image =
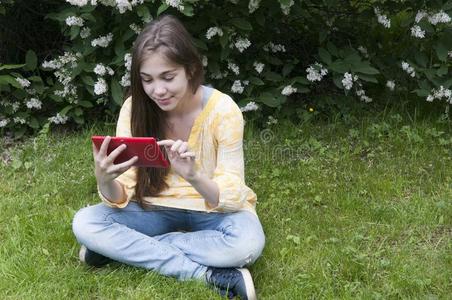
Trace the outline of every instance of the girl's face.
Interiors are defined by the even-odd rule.
[[[141,65],[140,69],[140,73],[142,85],[145,92],[163,111],[172,111],[185,99],[189,97],[191,91],[188,78],[184,67],[171,62],[162,54],[158,51],[155,51],[147,56]]]

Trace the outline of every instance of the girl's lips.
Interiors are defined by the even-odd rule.
[[[170,102],[171,98],[168,98],[164,99],[156,99],[158,103],[162,104],[163,105],[168,105]]]

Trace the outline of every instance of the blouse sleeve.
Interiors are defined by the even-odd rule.
[[[118,203],[110,202],[107,198],[103,196],[98,186],[98,192],[99,196],[103,202],[107,205],[111,207],[119,208],[123,208],[127,206],[130,200],[134,194],[134,190],[136,183],[136,167],[132,167],[115,179],[115,180],[120,183],[124,191],[126,196],[122,202]],[[127,137],[131,137],[131,127],[130,123],[131,117],[131,98],[129,97],[124,103],[121,108],[117,124],[116,131],[116,136]]]
[[[236,211],[242,208],[252,190],[245,185],[244,178],[243,136],[244,124],[242,113],[236,103],[231,98],[228,105],[222,106],[218,116],[216,118],[216,125],[214,129],[215,139],[217,146],[217,158],[216,167],[212,178],[217,184],[219,188],[219,201],[218,206],[208,210],[222,211],[229,212]]]

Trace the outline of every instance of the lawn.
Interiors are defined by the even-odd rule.
[[[257,210],[268,238],[263,255],[251,269],[260,299],[350,298],[373,299],[402,298],[445,299],[452,295],[452,139],[450,122],[437,122],[428,118],[415,120],[394,112],[374,116],[364,115],[357,119],[340,118],[333,121],[318,121],[295,125],[283,122],[258,130],[248,123],[245,142],[247,183],[258,194]],[[114,124],[90,127],[78,132],[45,134],[13,147],[6,147],[4,141],[0,146],[3,160],[0,164],[0,299],[217,299],[216,294],[202,284],[195,282],[182,283],[149,271],[116,264],[99,269],[89,269],[78,261],[78,245],[71,231],[71,221],[76,211],[82,207],[99,202],[93,170],[90,136],[94,134],[114,134]]]

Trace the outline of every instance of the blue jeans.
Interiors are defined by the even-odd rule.
[[[73,231],[78,241],[89,249],[119,262],[156,271],[163,275],[176,277],[181,280],[194,279],[199,279],[203,280],[208,266],[217,267],[240,267],[254,263],[264,248],[265,238],[261,224],[257,216],[247,211],[241,211],[230,213],[210,213],[162,207],[154,207],[150,209],[144,209],[134,202],[130,202],[127,207],[121,209],[109,207],[102,203],[84,208],[77,212],[73,221]]]

